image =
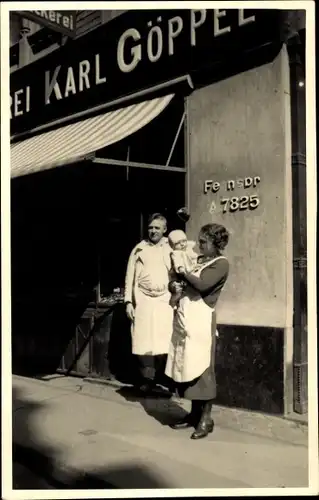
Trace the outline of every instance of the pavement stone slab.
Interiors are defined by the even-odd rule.
[[[178,401],[169,401],[164,398],[147,399],[132,397],[132,391],[121,392],[111,387],[106,388],[98,395],[82,386],[57,379],[52,382],[14,378],[13,383],[17,406],[13,414],[14,441],[17,445],[36,450],[39,455],[47,458],[54,477],[66,483],[83,485],[83,478],[91,476],[119,488],[188,488],[307,487],[307,435],[300,428],[280,423],[276,431],[282,426],[286,434],[283,439],[274,436],[272,420],[248,415],[248,423],[243,425],[240,413],[226,412],[218,407],[214,409],[216,427],[214,433],[203,440],[196,442],[189,440],[191,430],[174,431],[167,426],[169,419],[176,418],[185,410]],[[254,428],[258,429],[260,422],[270,431],[262,435],[254,434]]]

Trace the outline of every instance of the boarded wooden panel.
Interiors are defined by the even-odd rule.
[[[101,11],[97,10],[86,10],[84,11],[77,11],[77,18],[76,31],[77,33],[76,38],[81,36],[92,30],[101,24]]]
[[[98,325],[96,333],[92,337],[90,344],[91,344],[90,373],[93,376],[97,376],[109,378],[111,376],[108,359],[109,349],[110,335],[113,316],[113,313],[107,314],[103,317]]]
[[[76,353],[78,353],[85,343],[86,345],[84,350],[76,364],[76,372],[80,374],[85,376],[89,374],[90,360],[90,347],[87,341],[89,333],[93,326],[93,320],[92,316],[87,316],[82,318],[82,319],[76,330]]]
[[[94,321],[93,314],[94,310],[92,308],[88,308],[82,316],[79,322],[74,329],[74,336],[71,338],[66,350],[60,362],[59,369],[65,372],[73,365],[72,373],[75,373],[82,376],[88,375],[90,368],[90,345],[87,341],[89,333],[93,327]],[[77,356],[85,344],[87,344],[83,352],[80,357],[74,365]]]

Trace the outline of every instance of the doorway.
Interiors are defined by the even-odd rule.
[[[158,212],[162,213],[168,220],[168,231],[176,228],[184,229],[184,223],[177,217],[177,211],[185,204],[185,172],[167,171],[157,170],[150,168],[124,167],[99,165],[92,165],[91,175],[94,179],[95,191],[94,200],[96,217],[94,222],[98,248],[98,264],[100,276],[100,288],[102,297],[108,294],[115,288],[123,289],[127,262],[131,251],[136,244],[147,236],[147,225],[149,216],[153,213]]]

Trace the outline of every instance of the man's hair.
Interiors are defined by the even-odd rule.
[[[167,228],[167,220],[165,216],[164,216],[160,213],[155,213],[151,215],[150,214],[148,221],[148,225],[149,225],[155,220],[160,220],[164,222]]]

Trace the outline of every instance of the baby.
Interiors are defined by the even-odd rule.
[[[173,272],[172,280],[170,283],[170,288],[172,293],[171,302],[172,307],[176,306],[180,298],[181,294],[174,291],[174,282],[178,282],[186,285],[179,275],[192,270],[197,262],[198,255],[194,250],[195,242],[187,240],[186,234],[181,230],[173,230],[168,236],[168,240],[169,244],[172,249],[171,256]]]
[[[178,274],[187,272],[191,271],[196,264],[198,255],[194,251],[195,242],[187,240],[186,234],[181,230],[173,230],[168,236],[168,240],[169,244],[172,249],[171,255],[172,263],[174,271]]]

